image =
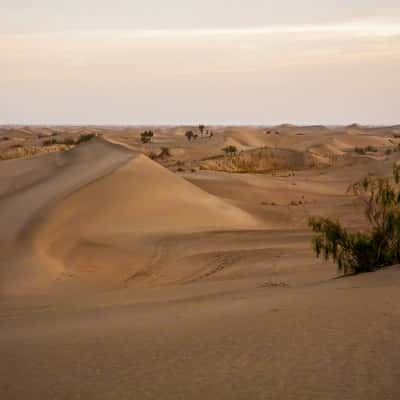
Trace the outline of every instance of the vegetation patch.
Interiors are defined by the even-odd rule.
[[[387,266],[393,265],[400,262],[400,191],[399,187],[400,177],[400,167],[394,165],[393,172],[393,177],[389,178],[370,175],[351,186],[350,190],[364,203],[366,216],[370,224],[370,230],[366,232],[351,232],[342,226],[339,221],[334,221],[328,218],[310,218],[309,225],[317,235],[313,238],[313,248],[316,255],[327,260],[331,259],[337,264],[339,272],[346,274],[351,273],[369,272]]]
[[[154,132],[150,130],[146,130],[140,134],[140,139],[143,144],[150,143],[151,141],[154,136]]]
[[[203,160],[200,164],[200,168],[204,170],[211,170],[227,172],[242,173],[265,173],[286,170],[297,170],[309,168],[316,166],[315,160],[313,156],[310,152],[299,152],[294,150],[265,147],[246,151],[240,151],[234,146],[228,146],[223,149],[224,155]]]
[[[371,146],[367,146],[365,147],[355,147],[354,150],[357,154],[364,155],[368,153],[374,152],[373,153],[379,152],[377,151],[379,150],[375,147]]]

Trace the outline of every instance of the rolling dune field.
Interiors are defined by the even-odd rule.
[[[388,175],[400,158],[399,127],[366,127],[355,125],[344,127],[299,127],[287,124],[271,127],[208,127],[203,135],[194,127],[0,127],[0,138],[0,178],[0,399],[367,399],[397,399],[400,395],[400,268],[395,266],[366,274],[344,277],[337,275],[336,266],[315,258],[311,245],[312,233],[306,223],[311,216],[327,216],[340,219],[352,229],[365,229],[367,225],[360,202],[346,191],[349,185],[369,173]],[[155,131],[150,143],[142,144],[139,134],[146,128]],[[198,138],[189,140],[184,135],[190,129]],[[233,155],[224,151],[228,145],[236,147]],[[44,140],[55,138],[49,149]],[[90,135],[87,141],[76,140],[83,135]]]

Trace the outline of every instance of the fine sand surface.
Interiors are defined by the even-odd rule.
[[[369,173],[389,174],[394,163],[400,161],[395,128],[339,127],[334,128],[281,126],[268,128],[244,127],[212,127],[213,134],[190,143],[183,134],[191,127],[156,128],[153,142],[143,146],[137,138],[142,128],[79,128],[57,127],[56,135],[104,134],[69,150],[0,162],[0,399],[398,399],[400,395],[400,268],[396,266],[370,274],[338,278],[335,266],[313,257],[307,220],[312,214],[339,218],[352,228],[365,228],[366,223],[359,203],[346,192],[349,184]],[[217,159],[225,166],[232,160],[223,158],[222,147],[234,144],[247,158],[263,147],[288,155],[283,164],[261,174],[224,172],[204,167],[204,161]],[[8,141],[29,141],[29,146],[39,147],[36,135],[53,135],[51,128],[7,127]],[[290,167],[293,151],[302,152],[316,163]],[[171,150],[168,158],[146,157],[166,146]],[[364,154],[354,153],[354,147],[372,147]]]

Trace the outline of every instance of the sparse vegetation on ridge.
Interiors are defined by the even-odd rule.
[[[374,153],[378,152],[378,149],[375,147],[371,146],[368,146],[364,147],[355,147],[354,150],[357,154],[364,155],[369,152],[373,152]]]
[[[43,141],[42,145],[45,146],[50,146],[61,145],[72,146],[77,145],[91,140],[98,135],[90,133],[88,134],[82,134],[75,140],[72,138],[68,137],[63,140],[58,140],[54,138],[48,139]]]

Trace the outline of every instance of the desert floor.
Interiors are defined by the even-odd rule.
[[[394,399],[400,398],[400,269],[396,266],[368,274],[344,277],[337,275],[336,266],[315,258],[311,244],[312,233],[306,224],[310,216],[337,217],[353,230],[367,227],[360,202],[347,192],[349,185],[369,173],[388,175],[400,156],[400,127],[336,127],[283,125],[275,127],[207,127],[202,134],[197,127],[0,127],[0,309],[0,399]],[[140,132],[151,128],[155,133],[150,143],[140,143]],[[234,146],[237,154],[224,155],[223,147]],[[96,135],[90,140],[77,144],[80,135]],[[184,134],[191,129],[198,137],[189,141]]]

